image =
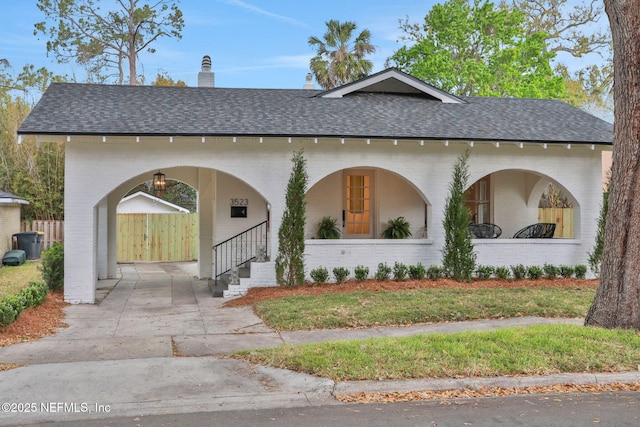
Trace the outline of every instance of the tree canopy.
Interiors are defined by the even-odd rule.
[[[494,4],[485,0],[450,0],[445,3],[435,5],[425,17],[422,25],[409,23],[407,19],[401,26],[404,33],[403,40],[408,43],[389,58],[388,63],[416,77],[424,80],[446,91],[459,95],[561,98],[566,95],[562,78],[554,74],[551,63],[556,53],[547,49],[545,44],[546,36],[541,32],[527,33],[524,26],[525,14],[516,10],[496,8]]]
[[[546,50],[559,54],[554,61],[556,74],[563,77],[568,94],[567,101],[575,106],[606,111],[611,109],[610,97],[613,81],[611,35],[606,17],[600,0],[590,0],[583,2],[572,2],[568,0],[512,0],[511,5],[503,4],[503,6],[521,11],[525,16],[524,26],[528,34],[539,32],[546,34]],[[571,60],[571,68],[567,65]]]
[[[99,0],[38,0],[37,6],[45,16],[46,20],[35,24],[34,35],[42,34],[48,37],[47,52],[54,54],[59,62],[75,61],[87,69],[89,80],[101,82],[114,81],[121,85],[125,80],[125,61],[128,62],[128,70],[129,84],[135,85],[138,81],[137,61],[141,52],[155,53],[152,43],[162,37],[174,37],[180,40],[184,22],[182,14],[177,5],[178,0],[158,0],[152,5],[136,0],[117,0],[114,10],[105,11],[101,9]]]
[[[16,143],[16,130],[30,112],[32,103],[35,99],[33,92],[43,92],[52,81],[65,80],[43,68],[37,69],[31,65],[26,65],[15,78],[8,69],[8,61],[0,74],[0,190],[20,196],[30,202],[21,209],[23,217],[29,219],[63,219],[64,169],[64,148],[63,144],[49,143],[37,144],[34,137],[24,138],[21,144]]]
[[[370,42],[371,34],[366,28],[353,38],[357,27],[356,23],[349,21],[341,23],[337,20],[326,21],[327,30],[322,39],[312,35],[308,41],[309,45],[316,50],[316,55],[310,59],[310,69],[319,85],[325,89],[331,89],[369,75],[373,67],[373,63],[366,59],[366,55],[374,53],[376,49]]]
[[[164,72],[159,72],[156,77],[156,78],[151,84],[151,86],[170,86],[185,87],[188,85],[182,80],[174,80],[168,73]]]

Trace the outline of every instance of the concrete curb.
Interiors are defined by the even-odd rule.
[[[362,393],[398,392],[421,391],[439,391],[457,389],[488,387],[499,387],[506,388],[544,386],[562,384],[587,385],[619,383],[640,383],[640,372],[628,372],[624,373],[594,373],[560,374],[541,376],[478,378],[445,379],[435,380],[409,380],[395,381],[353,381],[336,383],[333,395],[348,395]]]

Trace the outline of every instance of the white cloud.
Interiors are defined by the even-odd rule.
[[[218,0],[224,3],[242,8],[258,14],[270,17],[289,24],[305,28],[309,28],[309,26],[305,23],[296,19],[270,12],[259,7],[245,2],[240,0]]]

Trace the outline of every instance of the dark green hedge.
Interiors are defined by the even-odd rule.
[[[0,327],[7,326],[15,321],[21,312],[27,308],[39,305],[44,301],[49,290],[47,285],[43,282],[30,282],[29,286],[23,289],[17,294],[5,296],[0,303]]]

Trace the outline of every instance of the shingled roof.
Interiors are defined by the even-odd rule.
[[[22,198],[7,192],[1,191],[0,192],[0,204],[29,204],[29,202]]]
[[[56,135],[215,136],[261,136],[375,138],[535,142],[562,143],[612,144],[613,128],[611,124],[560,101],[553,100],[477,97],[459,97],[460,103],[446,103],[425,93],[390,93],[379,90],[367,90],[367,85],[356,85],[357,91],[347,91],[340,97],[322,96],[331,92],[303,89],[260,89],[129,86],[64,83],[52,83],[17,132],[21,135]]]

